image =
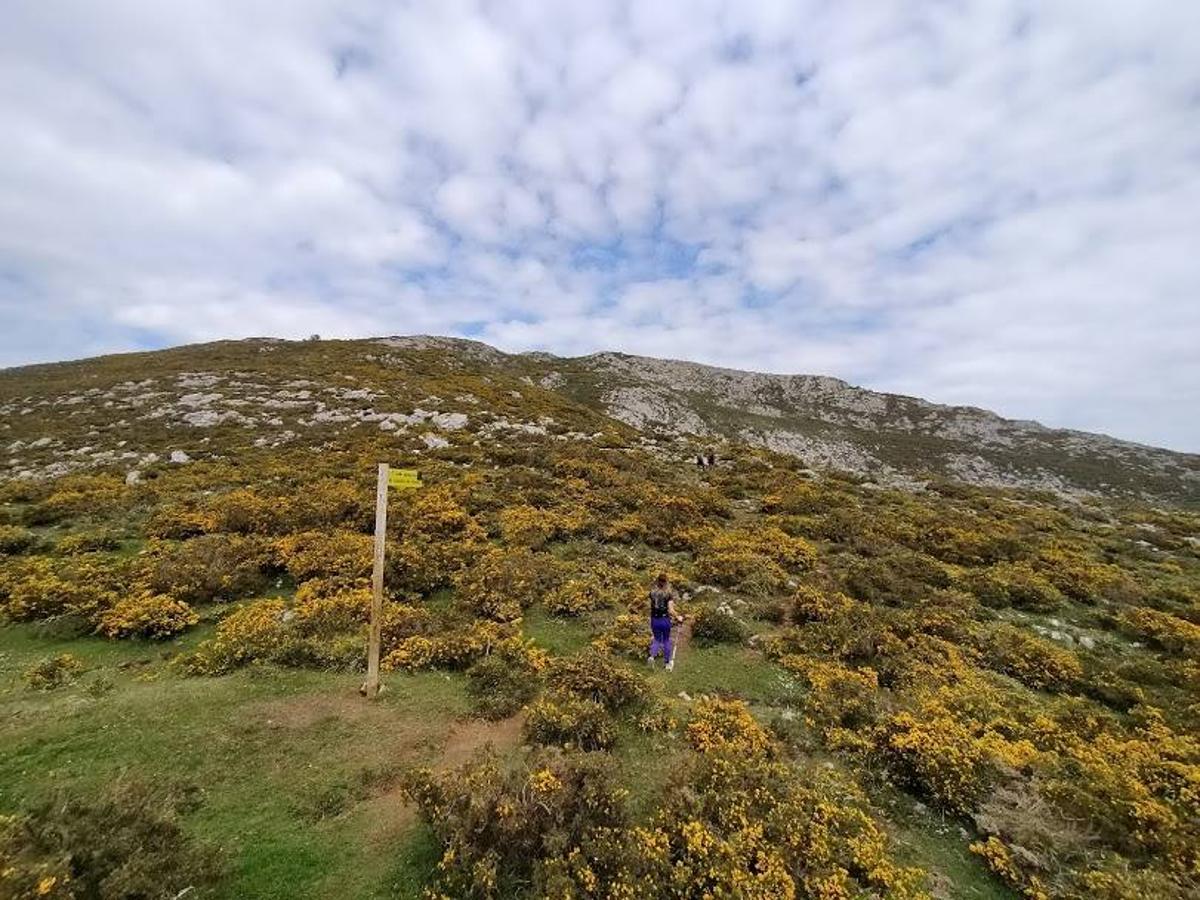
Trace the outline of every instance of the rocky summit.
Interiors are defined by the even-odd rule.
[[[1026,421],[1014,421],[975,407],[939,405],[915,398],[866,390],[826,376],[765,374],[609,352],[567,359],[541,352],[508,354],[476,341],[433,336],[401,336],[349,341],[250,339],[12,369],[0,373],[0,479],[51,477],[80,470],[119,467],[134,481],[145,466],[227,453],[243,448],[319,445],[349,431],[376,430],[400,443],[429,451],[450,447],[452,440],[491,441],[515,431],[570,440],[633,442],[684,461],[704,447],[754,445],[797,458],[810,468],[846,471],[886,486],[918,489],[934,480],[1189,506],[1200,504],[1200,457]]]

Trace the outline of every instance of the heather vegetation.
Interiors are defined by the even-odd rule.
[[[135,480],[116,464],[0,484],[0,686],[4,836],[0,896],[110,897],[220,896],[671,898],[1007,897],[1187,898],[1200,890],[1200,517],[1196,513],[939,483],[903,492],[740,444],[722,444],[719,466],[698,470],[690,438],[645,436],[519,377],[483,374],[432,353],[397,354],[386,367],[323,343],[307,381],[338,380],[412,406],[469,395],[470,419],[428,442],[420,432],[314,424],[302,439],[266,448],[232,424],[213,426],[185,464],[143,463]],[[375,705],[358,697],[369,613],[374,464],[380,460],[421,469],[426,487],[391,500],[383,639],[385,693]],[[646,668],[646,588],[657,571],[669,571],[688,621],[675,673]],[[228,351],[241,381],[292,378],[284,348],[253,363]],[[193,434],[149,419],[142,446],[163,455]],[[223,350],[197,360],[181,350],[158,364],[220,370]],[[100,389],[130,376],[118,359],[94,364]],[[107,421],[100,403],[70,407],[97,430]],[[27,374],[19,394],[68,388]],[[472,729],[494,738],[492,750],[473,755]],[[160,785],[113,794],[117,777]]]

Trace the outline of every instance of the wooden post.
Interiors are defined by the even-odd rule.
[[[365,692],[368,700],[377,697],[379,690],[379,678],[385,550],[389,480],[389,467],[387,463],[380,463],[378,469],[373,570],[367,669]]]

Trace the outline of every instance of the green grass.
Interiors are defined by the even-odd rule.
[[[743,647],[724,645],[701,647],[692,640],[676,652],[676,664],[673,672],[666,672],[658,663],[648,675],[658,689],[670,696],[682,691],[693,697],[716,693],[736,695],[752,703],[770,704],[779,697],[784,673],[778,667],[765,661],[761,654]]]
[[[594,636],[594,630],[584,621],[576,619],[567,619],[550,616],[541,606],[535,606],[526,612],[522,622],[522,630],[525,635],[535,641],[538,645],[554,655],[572,655],[587,646]]]
[[[222,846],[231,865],[223,898],[411,897],[430,869],[430,853],[410,845],[416,818],[396,815],[396,809],[350,797],[347,811],[324,818],[314,814],[323,797],[363,780],[363,773],[392,772],[404,765],[435,760],[451,724],[468,709],[463,677],[434,673],[386,678],[387,689],[375,705],[357,696],[358,676],[266,668],[217,678],[184,678],[171,671],[159,646],[84,638],[69,641],[44,635],[30,626],[0,628],[0,811],[11,811],[61,785],[87,795],[124,773],[156,783],[197,785],[203,790],[204,804],[186,820],[194,835]],[[88,668],[76,683],[47,693],[27,689],[20,675],[39,658],[64,652],[74,653]],[[101,674],[114,683],[109,694],[93,698],[85,688]],[[395,894],[388,884],[405,886]]]

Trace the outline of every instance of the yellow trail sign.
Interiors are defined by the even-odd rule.
[[[388,471],[388,483],[389,487],[399,490],[410,490],[419,488],[422,484],[418,470],[414,469],[394,469]]]

